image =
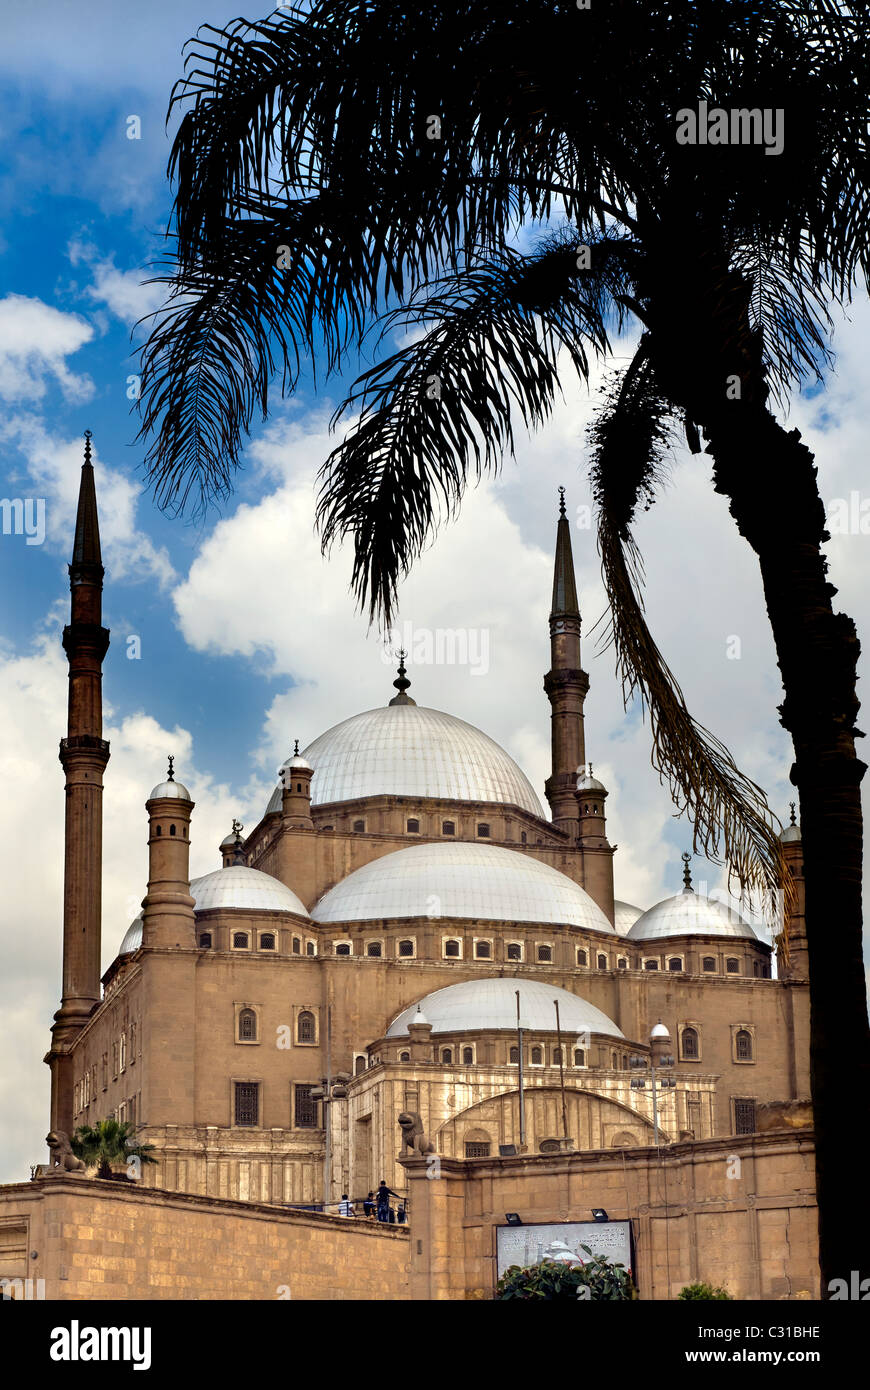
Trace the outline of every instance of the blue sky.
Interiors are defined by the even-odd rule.
[[[105,669],[106,731],[113,745],[106,781],[104,964],[108,964],[145,891],[145,800],[170,751],[194,796],[193,871],[217,867],[216,846],[237,814],[251,827],[263,813],[278,762],[298,736],[304,745],[336,721],[389,699],[393,674],[382,643],[353,608],[346,552],[322,561],[313,534],[312,475],[333,443],[325,427],[341,385],[316,398],[305,388],[254,432],[234,498],[199,526],[161,516],[142,487],[137,427],[127,395],[133,322],[158,302],[145,280],[169,214],[165,112],[184,42],[202,22],[225,23],[237,7],[160,1],[139,7],[103,0],[30,6],[5,0],[0,80],[0,496],[46,498],[46,543],[29,547],[22,536],[0,536],[0,771],[9,795],[0,809],[0,831],[7,854],[0,991],[8,1041],[0,1083],[0,1131],[16,1136],[0,1156],[0,1180],[19,1179],[41,1155],[49,1076],[41,1060],[59,996],[63,787],[56,746],[64,731],[66,672],[59,639],[69,600],[66,575],[84,428],[93,429],[106,568],[105,619],[113,638]],[[459,522],[443,531],[402,590],[400,618],[422,631],[463,627],[488,636],[489,667],[411,666],[412,695],[484,728],[513,754],[542,795],[549,745],[549,710],[542,690],[558,484],[568,487],[569,512],[589,501],[582,446],[593,395],[569,389],[546,430],[519,445],[499,479],[470,492]],[[670,488],[637,528],[646,561],[648,619],[697,717],[729,745],[745,772],[767,788],[774,810],[787,815],[789,747],[775,715],[781,692],[754,559],[710,485],[708,461],[677,454]],[[593,534],[576,525],[573,534],[591,690],[587,705],[587,753],[610,790],[608,827],[617,844],[617,895],[646,907],[681,886],[679,854],[691,838],[649,765],[649,735],[637,711],[626,717],[609,656],[588,635],[604,604]],[[869,315],[863,300],[847,320],[837,315],[837,368],[824,391],[793,402],[791,416],[816,452],[825,500],[868,492]],[[828,550],[841,604],[867,635],[866,534],[835,536]],[[695,881],[721,882],[718,868],[697,863]],[[126,139],[130,115],[141,117],[142,139]],[[141,638],[141,660],[126,659],[128,637]],[[737,635],[740,659],[726,654]]]

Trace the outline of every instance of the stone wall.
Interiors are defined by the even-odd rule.
[[[212,1300],[407,1300],[408,1228],[291,1210],[263,1204],[235,1202],[71,1177],[55,1177],[0,1188],[0,1278],[43,1280],[46,1300],[171,1299]]]
[[[603,1207],[611,1220],[632,1220],[636,1246],[636,1273],[641,1299],[674,1299],[686,1283],[702,1280],[723,1285],[738,1299],[819,1299],[812,1130],[808,1129],[651,1148],[478,1160],[440,1159],[440,1177],[432,1181],[422,1158],[405,1160],[412,1216],[410,1287],[414,1299],[490,1299],[496,1284],[496,1227],[505,1224],[505,1212],[518,1212],[524,1224],[591,1220],[592,1207]]]

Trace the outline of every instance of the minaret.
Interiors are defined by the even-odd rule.
[[[103,575],[90,432],[86,430],[72,561],[69,567],[71,595],[70,623],[63,629],[63,644],[69,663],[68,735],[61,740],[59,756],[64,770],[66,797],[63,932],[62,1000],[52,1028],[52,1044],[46,1059],[52,1071],[51,1126],[72,1133],[72,1087],[70,1047],[100,999],[102,818],[103,773],[109,758],[109,745],[102,737],[101,666],[109,645],[109,631],[100,624]]]
[[[579,820],[578,844],[582,852],[582,885],[612,923],[615,917],[613,870],[614,847],[609,844],[606,833],[606,817],[604,803],[608,794],[607,789],[593,774],[593,769],[590,765],[578,768],[575,794]]]
[[[808,952],[805,921],[805,889],[803,855],[800,826],[795,821],[795,803],[790,803],[791,819],[781,836],[783,857],[787,872],[791,877],[794,897],[787,904],[783,893],[783,931],[776,941],[778,977],[785,980],[808,980]]]
[[[583,706],[589,683],[587,674],[580,668],[580,637],[581,623],[577,595],[569,525],[565,507],[564,488],[560,488],[560,510],[557,531],[552,607],[549,620],[551,647],[551,668],[543,682],[552,708],[551,725],[552,773],[544,785],[554,825],[576,840],[579,826],[575,794],[577,770],[585,761]]]
[[[194,804],[187,788],[174,777],[174,758],[169,756],[167,778],[153,789],[146,803],[149,820],[149,876],[146,895],[143,901],[143,946],[153,948],[193,948],[195,944],[194,900],[190,894],[189,854],[190,850],[189,828]]]

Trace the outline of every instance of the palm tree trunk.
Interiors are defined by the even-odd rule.
[[[732,404],[703,422],[717,490],[729,497],[731,516],[758,556],[767,608],[786,696],[779,714],[793,741],[795,759],[790,775],[799,792],[806,898],[806,920],[811,1013],[810,1070],[816,1141],[816,1171],[823,1298],[828,1296],[832,1278],[846,1279],[866,1261],[870,1224],[864,1203],[848,1203],[860,1180],[849,1120],[870,1086],[870,1039],[862,949],[862,823],[860,784],[866,765],[856,757],[856,666],[860,648],[852,619],[832,609],[835,588],[826,579],[827,563],[820,549],[828,534],[812,456],[796,430],[787,433],[766,410]]]

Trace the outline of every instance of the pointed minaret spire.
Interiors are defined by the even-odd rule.
[[[549,621],[551,645],[551,668],[543,683],[552,707],[551,741],[552,749],[552,770],[546,784],[546,792],[555,825],[575,839],[579,828],[575,789],[577,767],[585,763],[583,724],[583,704],[588,688],[588,678],[580,666],[580,617],[571,543],[570,526],[566,510],[564,488],[560,487],[552,601]]]
[[[415,705],[415,701],[406,693],[411,683],[407,678],[404,662],[406,654],[405,649],[400,649],[399,654],[398,678],[392,683],[399,693],[388,702],[390,706],[406,704]]]
[[[63,976],[61,1005],[53,1024],[51,1048],[46,1058],[52,1070],[51,1127],[73,1132],[72,1044],[100,999],[102,820],[103,773],[109,758],[109,744],[102,739],[101,667],[109,644],[109,631],[102,626],[101,600],[103,577],[90,431],[86,432],[72,559],[69,569],[71,596],[70,622],[63,630],[63,644],[69,663],[67,736],[61,740],[59,757],[65,772],[66,805],[63,922]]]

